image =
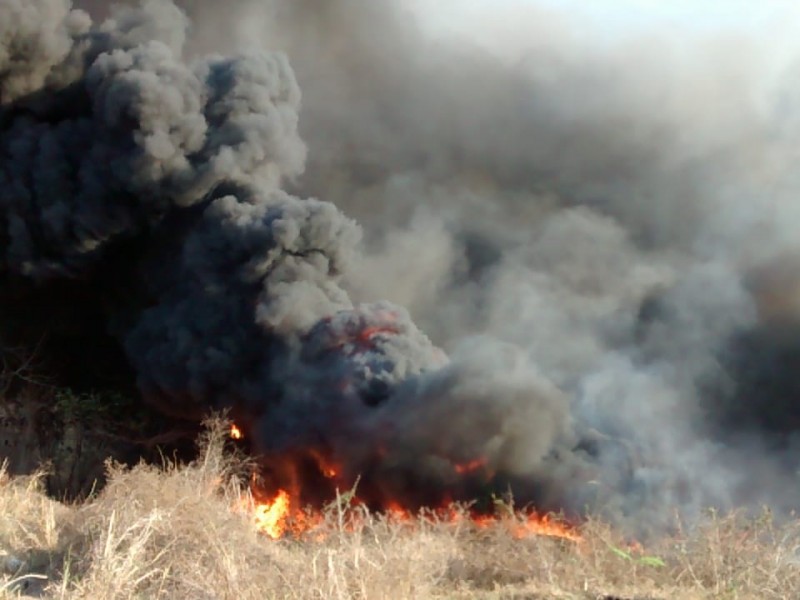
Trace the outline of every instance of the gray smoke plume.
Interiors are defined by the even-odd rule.
[[[546,509],[597,510],[638,529],[660,527],[675,508],[690,517],[704,507],[756,506],[764,501],[787,511],[798,505],[793,371],[800,358],[794,160],[797,134],[792,63],[769,61],[758,45],[733,36],[690,40],[690,49],[663,37],[611,45],[581,41],[569,23],[535,10],[531,49],[501,53],[455,36],[436,40],[421,27],[405,4],[396,2],[244,0],[232,3],[151,1],[109,10],[105,3],[78,3],[100,21],[60,0],[0,1],[0,181],[3,299],[9,335],[34,337],[44,330],[77,362],[75,348],[82,343],[90,371],[109,336],[120,347],[144,397],[167,412],[196,417],[211,407],[231,407],[257,448],[271,462],[311,460],[320,455],[340,466],[340,485],[362,476],[363,493],[377,504],[388,496],[414,507],[506,488]]]
[[[241,2],[247,20],[232,19],[231,48],[251,44],[282,48],[288,54],[305,95],[301,132],[310,149],[307,171],[292,187],[304,194],[322,194],[365,225],[367,252],[359,255],[345,282],[357,299],[389,298],[408,307],[420,327],[455,357],[470,351],[474,333],[520,348],[532,375],[554,384],[567,399],[571,435],[543,436],[536,419],[528,418],[529,438],[549,439],[551,453],[537,468],[527,467],[543,497],[554,493],[573,507],[595,506],[615,517],[655,525],[676,507],[690,515],[710,505],[726,508],[767,503],[783,509],[797,508],[797,461],[793,458],[798,422],[793,380],[798,358],[796,203],[796,45],[790,45],[791,27],[774,23],[762,38],[733,31],[669,36],[659,31],[609,44],[577,24],[543,9],[491,8],[470,31],[471,38],[432,36],[416,22],[407,3],[308,2]],[[513,22],[524,23],[526,47],[485,43],[493,22],[507,35]],[[205,2],[190,5],[202,23],[226,20]],[[190,44],[200,49],[209,38],[201,32]]]

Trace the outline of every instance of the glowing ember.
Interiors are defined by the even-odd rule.
[[[235,440],[242,440],[244,436],[242,432],[239,427],[234,424],[231,425],[230,433],[230,437]]]
[[[290,515],[291,501],[289,494],[284,490],[279,490],[277,496],[272,500],[268,502],[257,504],[254,516],[258,530],[262,531],[272,538],[277,539],[283,537],[287,530],[287,520]]]
[[[319,470],[325,478],[332,479],[337,478],[340,472],[340,468],[331,462],[322,455],[322,453],[311,450],[309,453],[316,462]]]

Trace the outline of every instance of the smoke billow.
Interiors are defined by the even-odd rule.
[[[794,406],[793,368],[798,364],[797,256],[794,242],[796,129],[791,64],[772,64],[758,46],[734,37],[689,40],[691,50],[663,37],[611,45],[581,41],[567,23],[542,10],[531,13],[533,48],[495,52],[475,40],[430,37],[401,2],[243,0],[222,11],[219,3],[151,1],[114,8],[57,0],[0,0],[0,231],[4,336],[31,341],[46,334],[53,362],[93,383],[108,367],[133,376],[145,399],[167,412],[196,418],[210,408],[230,407],[266,457],[326,456],[371,499],[398,498],[413,506],[510,486],[520,499],[547,509],[598,510],[636,527],[658,527],[676,507],[689,516],[706,505],[797,507],[795,446],[800,412]],[[464,476],[464,466],[478,460],[481,471]]]

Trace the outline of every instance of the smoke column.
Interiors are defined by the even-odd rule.
[[[542,10],[534,15],[536,48],[512,58],[457,39],[432,40],[400,2],[241,1],[222,11],[216,3],[151,1],[112,10],[86,2],[98,21],[63,0],[0,0],[0,239],[5,336],[34,339],[45,330],[73,355],[79,347],[89,373],[112,347],[147,401],[170,413],[196,418],[210,408],[232,407],[252,435],[258,452],[272,457],[321,452],[343,466],[347,481],[363,475],[371,494],[397,496],[419,506],[446,493],[467,498],[486,482],[458,476],[453,466],[480,458],[498,489],[511,485],[518,498],[548,509],[597,511],[638,529],[658,528],[676,507],[690,518],[706,506],[798,506],[793,372],[798,359],[796,224],[794,76],[737,39],[695,40],[688,55],[666,38],[622,47],[586,47],[567,23]]]

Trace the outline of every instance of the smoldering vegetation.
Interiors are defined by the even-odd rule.
[[[98,385],[98,372],[116,374],[111,386],[135,383],[145,399],[167,412],[196,417],[209,408],[232,407],[260,453],[285,457],[319,450],[343,466],[349,480],[370,472],[375,497],[400,496],[413,504],[473,486],[454,475],[453,464],[481,458],[494,484],[547,509],[598,511],[637,529],[661,528],[677,509],[690,518],[709,504],[723,509],[771,504],[781,513],[798,506],[794,374],[797,361],[799,258],[796,246],[796,65],[779,28],[767,39],[730,32],[671,36],[665,32],[609,43],[544,8],[492,16],[526,22],[525,44],[492,41],[491,20],[471,38],[432,35],[406,4],[395,2],[244,0],[225,7],[209,2],[152,2],[113,11],[85,2],[98,21],[58,0],[3,1],[0,37],[0,197],[3,231],[2,271],[6,338],[30,342],[43,338],[55,370],[83,385]]]

